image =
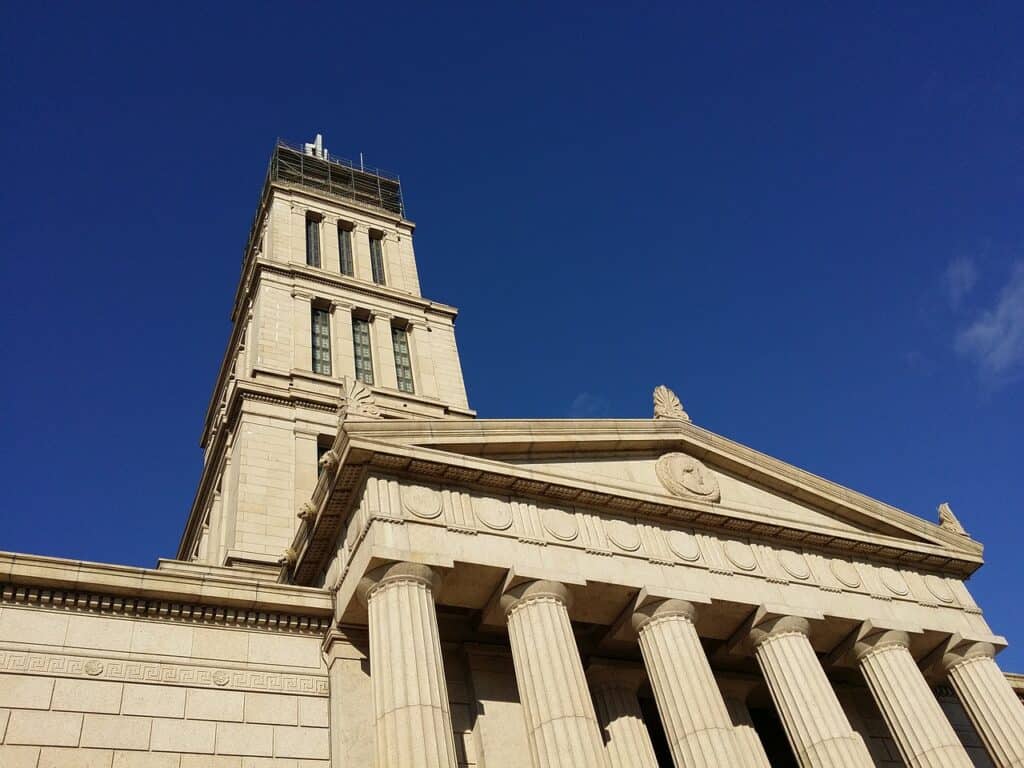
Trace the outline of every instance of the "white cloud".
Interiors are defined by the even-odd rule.
[[[997,381],[1013,375],[1024,363],[1024,262],[1018,262],[1012,268],[1009,279],[1002,289],[994,306],[981,312],[971,323],[956,334],[955,347],[958,353],[976,361],[983,376]]]
[[[959,307],[964,298],[971,292],[977,283],[978,271],[975,262],[967,257],[958,257],[949,264],[943,275],[943,282],[951,307],[955,309]]]

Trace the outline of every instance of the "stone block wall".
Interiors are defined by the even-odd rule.
[[[258,768],[327,768],[330,764],[328,685],[316,635],[277,630],[208,626],[165,619],[123,618],[5,604],[0,609],[0,765],[5,768],[94,766],[104,768]]]

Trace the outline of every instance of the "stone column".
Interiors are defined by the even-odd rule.
[[[972,643],[952,650],[943,655],[942,664],[948,674],[949,681],[981,738],[992,761],[999,768],[1017,768],[1024,765],[1024,706],[1017,697],[994,660],[995,647],[988,643]]]
[[[438,573],[424,565],[401,562],[385,566],[369,573],[359,585],[359,596],[368,605],[371,678],[376,736],[376,767],[381,768],[456,768],[456,755],[433,596],[439,581]]]
[[[609,768],[608,762],[568,615],[569,593],[561,583],[540,580],[519,585],[506,592],[501,601],[508,621],[508,629],[520,699],[524,712],[534,767],[539,768],[575,768],[582,766]]]
[[[972,768],[973,764],[921,673],[909,650],[909,636],[903,631],[883,631],[860,640],[853,646],[854,656],[908,768]]]
[[[762,684],[758,681],[740,678],[719,678],[718,683],[735,731],[738,748],[741,754],[742,768],[772,768],[760,738],[753,725],[746,699],[753,687]]]
[[[694,625],[695,605],[682,600],[668,599],[638,609],[633,615],[633,625],[638,631],[641,650],[676,768],[731,766],[740,766],[739,752],[732,723]]]
[[[854,732],[817,658],[809,640],[809,622],[802,618],[786,616],[762,622],[751,630],[756,658],[764,676],[797,761],[802,768],[870,768],[874,765],[860,736]]]
[[[606,662],[600,662],[590,666],[587,672],[598,720],[604,739],[611,768],[657,768],[657,762],[648,730],[643,720],[636,692],[644,677],[642,669]]]

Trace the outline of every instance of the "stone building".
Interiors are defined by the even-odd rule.
[[[695,426],[672,391],[658,387],[650,420],[479,420],[468,405],[454,333],[455,308],[420,296],[413,240],[397,179],[330,158],[319,140],[302,148],[276,146],[244,254],[231,335],[201,432],[205,464],[176,557],[150,570],[10,553],[0,556],[0,766],[186,767],[201,766],[552,768],[574,766],[1024,766],[1022,679],[1002,674],[992,658],[1006,641],[991,631],[964,582],[982,563],[982,550],[943,504],[939,523],[928,522]]]

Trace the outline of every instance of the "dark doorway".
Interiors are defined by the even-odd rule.
[[[776,712],[773,707],[760,708],[750,707],[749,711],[752,722],[765,750],[770,763],[773,768],[798,768],[785,732]]]

